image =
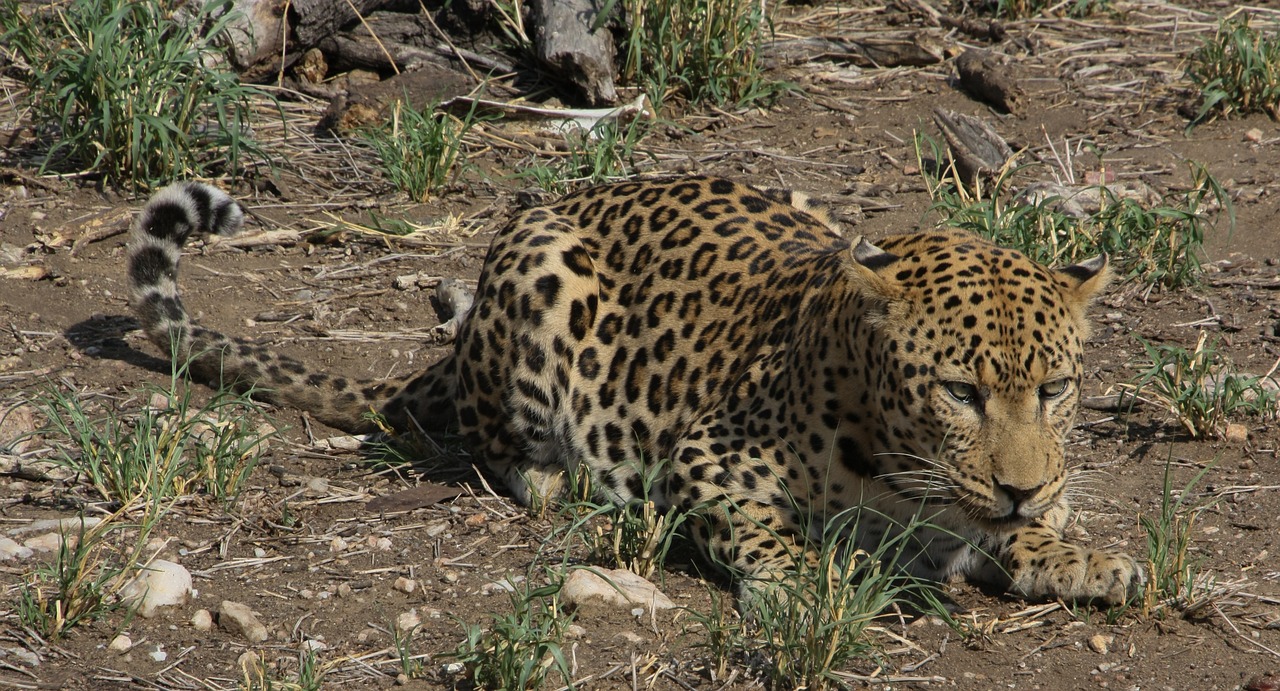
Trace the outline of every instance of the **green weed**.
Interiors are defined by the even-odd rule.
[[[642,153],[638,145],[648,133],[648,121],[640,117],[623,124],[610,120],[602,121],[589,130],[577,130],[566,133],[567,152],[554,158],[540,157],[522,166],[517,176],[553,194],[561,195],[580,187],[624,180],[632,177],[640,170]]]
[[[407,631],[403,630],[393,621],[389,628],[392,634],[393,646],[396,652],[401,672],[408,679],[415,679],[421,676],[423,671],[422,655],[415,655],[412,650],[413,635],[417,630],[416,626]]]
[[[540,688],[553,675],[558,676],[560,683],[572,686],[570,666],[562,647],[565,632],[573,617],[561,614],[556,603],[560,583],[533,588],[525,580],[510,593],[513,612],[506,614],[495,615],[486,629],[478,625],[464,624],[466,638],[459,646],[454,655],[466,668],[475,688],[496,689],[521,689]]]
[[[54,461],[82,476],[105,501],[126,505],[139,497],[152,504],[198,491],[222,501],[233,501],[256,464],[274,430],[263,424],[260,409],[247,397],[219,393],[210,403],[197,407],[176,376],[169,390],[151,397],[161,405],[147,407],[131,418],[114,413],[94,418],[79,399],[53,389],[38,401],[49,421],[50,436],[65,441]]]
[[[307,649],[298,654],[298,673],[291,679],[285,675],[279,660],[272,664],[255,654],[246,660],[241,672],[241,677],[238,688],[244,691],[318,691],[325,687],[325,666],[320,662],[319,655],[315,650]]]
[[[83,512],[73,522],[74,532],[64,528],[52,561],[33,568],[19,589],[16,608],[20,621],[48,639],[55,641],[80,624],[101,618],[120,607],[117,596],[139,571],[139,560],[152,530],[163,513],[164,507],[152,505],[141,511],[143,518],[138,524],[123,524],[122,516],[139,512],[139,500],[123,506],[94,524],[88,524]],[[109,537],[124,529],[137,531],[131,546],[122,550],[113,545]]]
[[[1263,111],[1275,119],[1280,118],[1280,36],[1274,32],[1265,33],[1251,27],[1249,14],[1241,12],[1235,17],[1221,20],[1215,34],[1209,38],[1191,55],[1186,73],[1200,93],[1201,106],[1193,122]]]
[[[107,533],[118,528],[116,523],[104,521],[86,529],[82,517],[75,534],[64,535],[51,563],[37,565],[20,589],[16,608],[21,622],[37,631],[45,638],[56,641],[65,633],[81,623],[99,618],[115,608],[110,597],[112,583],[117,582],[123,570],[104,564],[103,549]]]
[[[1170,607],[1183,611],[1195,609],[1203,598],[1209,596],[1213,590],[1211,582],[1202,577],[1203,558],[1193,558],[1190,553],[1193,527],[1200,514],[1212,506],[1212,502],[1191,506],[1186,503],[1193,490],[1212,466],[1203,467],[1178,493],[1172,487],[1172,464],[1166,462],[1159,514],[1154,516],[1139,516],[1139,522],[1147,537],[1147,567],[1148,577],[1143,596],[1144,614],[1158,613]]]
[[[52,4],[33,13],[23,13],[18,0],[0,1],[1,39],[26,66],[20,73],[28,88],[35,122],[53,124],[52,144],[42,168],[91,171],[103,175],[109,182],[148,189],[173,179],[204,176],[217,169],[232,175],[240,170],[243,156],[261,153],[248,136],[251,99],[266,97],[262,91],[240,83],[235,73],[220,66],[226,63],[219,46],[233,17],[230,1],[217,0],[199,7],[181,21],[175,21],[169,3],[152,0],[109,0]]]
[[[784,88],[783,84],[765,78],[759,58],[759,45],[769,26],[764,3],[753,0],[621,0],[626,23],[622,75],[623,79],[639,85],[658,105],[674,98],[685,99],[694,104],[707,103],[718,106],[742,105],[769,98]],[[605,6],[610,9],[617,0],[610,0]]]
[[[444,112],[437,112],[435,103],[420,111],[399,100],[394,104],[390,123],[384,126],[365,130],[362,134],[379,155],[382,161],[384,173],[390,181],[416,201],[425,202],[455,176],[464,157],[463,138],[474,124],[474,109],[461,119]]]
[[[748,583],[740,606],[745,613],[742,622],[736,623],[718,606],[708,615],[693,614],[691,618],[706,630],[707,646],[717,673],[721,675],[732,661],[740,661],[752,672],[767,679],[773,688],[835,689],[848,687],[852,680],[848,672],[851,666],[874,659],[881,645],[874,622],[895,604],[922,601],[938,612],[943,610],[926,588],[897,569],[898,555],[922,524],[913,521],[898,534],[885,539],[873,552],[852,548],[850,536],[856,533],[858,515],[855,511],[827,521],[821,538],[806,546],[816,551],[815,560],[798,559],[796,568],[777,579]]]
[[[641,494],[636,499],[621,505],[610,503],[600,504],[590,501],[590,494],[578,495],[577,500],[566,505],[564,513],[575,518],[566,531],[570,535],[580,535],[589,551],[588,562],[611,568],[626,569],[646,579],[664,567],[667,556],[687,515],[672,506],[660,509],[652,497],[657,497],[657,486],[667,469],[667,462],[637,468],[637,474],[641,481]]]
[[[1192,185],[1186,192],[1168,195],[1151,208],[1132,198],[1118,198],[1104,187],[1099,188],[1100,209],[1081,218],[1064,212],[1057,197],[1034,202],[1008,201],[1013,169],[1006,169],[988,189],[969,190],[957,181],[953,170],[925,176],[933,203],[930,211],[941,217],[939,225],[971,231],[1002,245],[1016,249],[1038,262],[1049,266],[1073,263],[1106,252],[1123,278],[1172,289],[1196,284],[1202,272],[1203,248],[1207,224],[1206,209],[1212,201],[1227,210],[1230,220],[1234,217],[1228,193],[1204,168],[1192,165]],[[917,134],[916,153],[922,169],[927,171],[926,160],[942,160],[944,148],[931,138]]]
[[[767,673],[778,688],[843,688],[849,681],[841,674],[852,665],[872,657],[879,648],[873,629],[874,621],[893,604],[904,599],[910,587],[904,577],[894,573],[891,545],[887,545],[874,555],[861,550],[846,550],[846,540],[824,540],[816,565],[802,564],[793,575],[772,587],[761,589],[750,603],[757,629],[754,642],[769,661]]]
[[[1154,345],[1144,339],[1139,339],[1151,364],[1129,386],[1138,394],[1156,401],[1170,411],[1193,438],[1222,437],[1232,416],[1242,414],[1274,420],[1280,412],[1280,391],[1274,378],[1235,374],[1230,362],[1219,351],[1220,339],[1209,340],[1208,333],[1202,331],[1195,347],[1191,350],[1171,345]]]

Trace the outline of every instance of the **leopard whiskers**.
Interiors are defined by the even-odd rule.
[[[1097,495],[1097,487],[1108,479],[1109,473],[1101,470],[1078,467],[1068,470],[1063,494],[1070,502],[1079,499],[1094,499]]]
[[[929,497],[948,499],[954,496],[958,486],[951,477],[946,464],[934,459],[904,452],[885,452],[877,455],[884,456],[897,456],[909,458],[923,465],[923,467],[881,474],[876,477],[885,481],[896,490],[918,499]]]

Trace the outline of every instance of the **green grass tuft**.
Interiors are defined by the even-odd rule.
[[[1212,581],[1203,574],[1204,557],[1194,558],[1191,554],[1193,528],[1200,514],[1213,505],[1212,501],[1196,505],[1188,505],[1188,498],[1212,466],[1203,467],[1179,492],[1174,489],[1172,483],[1172,463],[1166,463],[1164,474],[1159,514],[1152,516],[1139,516],[1139,522],[1147,538],[1147,561],[1148,579],[1143,596],[1143,610],[1146,615],[1159,614],[1171,608],[1184,612],[1194,610],[1210,598],[1215,590]]]
[[[1209,340],[1208,333],[1202,331],[1195,347],[1191,350],[1171,345],[1156,345],[1140,338],[1150,363],[1129,386],[1141,396],[1152,399],[1173,413],[1192,438],[1224,438],[1230,418],[1241,414],[1273,420],[1280,414],[1280,388],[1274,378],[1236,374],[1229,361],[1219,351],[1220,339]]]
[[[1107,252],[1122,278],[1171,289],[1196,285],[1202,273],[1203,248],[1208,222],[1207,209],[1214,205],[1226,210],[1230,219],[1234,218],[1228,192],[1204,168],[1192,165],[1192,185],[1187,191],[1168,195],[1151,207],[1131,198],[1118,198],[1104,187],[1098,188],[1101,204],[1096,212],[1080,217],[1066,213],[1058,197],[1031,202],[1008,201],[1013,170],[1005,170],[994,182],[991,190],[970,191],[957,181],[952,170],[936,175],[924,174],[933,202],[931,212],[941,217],[939,225],[971,231],[1003,246],[1015,248],[1041,264],[1053,266],[1074,263]],[[925,135],[916,135],[916,151],[922,170],[928,170],[925,160],[944,160],[943,146]]]
[[[622,79],[640,85],[658,105],[673,99],[684,99],[695,105],[739,106],[767,99],[782,91],[784,84],[765,78],[759,56],[759,46],[770,26],[764,3],[753,0],[621,0],[626,26],[623,48]]]
[[[154,405],[128,418],[117,413],[94,417],[79,399],[53,389],[37,401],[49,420],[49,437],[63,442],[54,462],[74,471],[88,482],[102,499],[120,506],[142,498],[149,506],[158,506],[176,497],[199,491],[223,502],[233,502],[264,451],[267,441],[276,431],[265,424],[260,408],[246,397],[220,393],[204,406],[196,406],[176,376],[169,390],[152,396]]]
[[[29,13],[23,12],[18,0],[0,1],[1,39],[26,66],[20,73],[28,88],[36,122],[49,125],[48,136],[54,141],[41,168],[63,171],[87,171],[102,175],[108,182],[148,190],[178,178],[207,176],[214,170],[236,175],[246,154],[261,153],[248,136],[251,98],[265,95],[260,90],[240,83],[235,73],[223,67],[226,58],[217,46],[225,36],[232,18],[230,1],[214,0],[177,22],[168,4],[154,0],[110,0],[57,4]]]
[[[465,158],[463,150],[463,138],[474,124],[474,109],[461,119],[444,112],[437,112],[435,103],[420,111],[398,100],[394,105],[390,124],[365,130],[362,136],[371,144],[382,160],[384,173],[391,182],[417,202],[425,202],[457,174]]]
[[[459,646],[454,656],[466,669],[475,688],[494,689],[523,689],[540,688],[553,676],[559,677],[560,684],[571,684],[570,664],[561,645],[573,617],[560,613],[556,599],[561,585],[557,583],[535,588],[529,586],[527,579],[510,593],[513,612],[493,615],[487,629],[477,625],[464,624],[466,638]]]
[[[1251,27],[1249,14],[1241,13],[1232,18],[1221,20],[1215,34],[1207,40],[1191,55],[1186,72],[1200,93],[1201,105],[1193,123],[1224,117],[1265,111],[1274,119],[1280,118],[1280,35],[1275,32],[1266,33]]]

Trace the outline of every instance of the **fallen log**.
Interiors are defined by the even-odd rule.
[[[995,106],[1010,114],[1016,114],[1021,111],[1022,91],[1004,69],[990,54],[985,51],[971,49],[960,55],[955,62],[960,83],[964,89],[977,98]]]
[[[933,117],[949,147],[957,172],[964,183],[972,187],[982,174],[998,173],[1013,155],[1012,150],[1001,136],[987,123],[979,118],[951,111],[936,109]]]
[[[614,81],[614,65],[615,51],[613,38],[601,20],[602,0],[534,0],[532,4],[533,12],[535,50],[539,60],[553,70],[556,76],[570,83],[586,103],[593,106],[611,105],[618,101]]]

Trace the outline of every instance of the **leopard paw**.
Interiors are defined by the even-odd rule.
[[[1145,571],[1136,559],[1122,552],[1088,549],[1065,543],[1060,543],[1047,551],[1024,559],[1015,559],[1010,590],[1030,598],[1057,598],[1080,601],[1098,601],[1111,605],[1124,604],[1140,593],[1146,580]]]

